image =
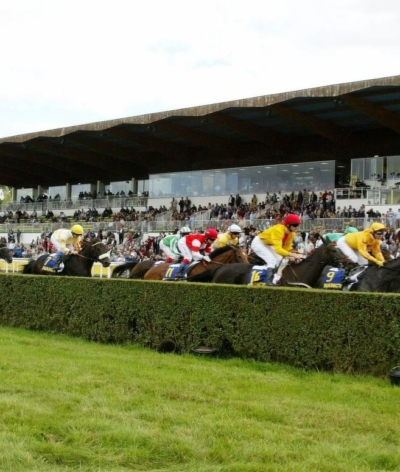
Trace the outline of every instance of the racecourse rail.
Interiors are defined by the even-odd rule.
[[[30,259],[26,258],[14,258],[12,262],[9,264],[4,260],[0,259],[0,272],[11,273],[21,273],[24,266],[28,263]],[[109,267],[103,267],[101,263],[95,262],[92,269],[92,276],[102,278],[111,278],[114,268],[119,265],[125,262],[112,262]]]

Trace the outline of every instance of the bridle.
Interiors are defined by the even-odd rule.
[[[82,258],[88,259],[94,261],[100,261],[106,258],[110,258],[111,254],[111,250],[110,250],[105,253],[102,254],[96,258],[91,258],[93,257],[86,256],[80,253],[76,254],[78,256]],[[97,245],[102,244],[104,244],[100,241],[93,243],[93,244],[88,241],[86,241],[86,244],[90,244],[92,248]]]

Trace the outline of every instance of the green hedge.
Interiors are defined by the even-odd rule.
[[[0,312],[0,324],[76,336],[102,343],[136,343],[156,349],[164,338],[174,340],[179,351],[184,352],[200,345],[215,347],[221,355],[228,354],[264,361],[275,361],[301,367],[340,372],[352,372],[385,375],[391,367],[400,364],[400,317],[398,313],[399,294],[368,294],[313,290],[163,282],[136,281],[123,279],[69,278],[2,274],[0,280],[1,305]]]

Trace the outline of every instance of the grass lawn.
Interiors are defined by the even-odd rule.
[[[94,344],[78,339],[0,327],[0,471],[180,471],[184,472],[345,471],[377,471],[400,470],[400,425],[398,407],[400,403],[400,388],[391,386],[388,379],[307,372],[280,365],[185,355],[163,354],[133,346],[114,346]]]

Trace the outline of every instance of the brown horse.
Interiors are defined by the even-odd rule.
[[[154,259],[141,262],[128,262],[120,265],[115,268],[112,275],[113,278],[123,277],[126,272],[129,271],[129,279],[135,279],[158,280],[163,280],[167,271],[171,265],[167,263],[158,263]],[[243,262],[247,262],[247,255],[239,247],[227,245],[214,251],[210,255],[212,262],[208,263],[202,262],[198,264],[194,264],[189,268],[188,275],[188,280],[204,271],[218,267],[224,264]]]
[[[209,269],[219,267],[226,264],[239,263],[239,262],[246,263],[247,261],[247,256],[242,249],[235,246],[228,245],[217,249],[210,254],[211,262],[200,261],[191,265],[188,270],[187,280],[189,281],[196,275]],[[154,265],[145,273],[144,278],[146,280],[161,280],[166,279],[167,271],[170,270],[171,264],[167,263],[162,263],[160,264]]]

